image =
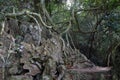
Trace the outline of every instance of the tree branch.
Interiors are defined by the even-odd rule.
[[[85,9],[79,9],[74,12],[76,13],[82,11],[91,11],[100,10],[104,10],[99,7],[95,7],[97,8],[93,8]]]
[[[8,16],[15,16],[28,15],[34,15],[38,17],[39,17],[40,20],[43,25],[48,28],[52,28],[53,27],[46,24],[45,23],[42,18],[40,14],[28,11],[29,10],[23,10],[22,12],[14,13],[7,13],[3,15]]]

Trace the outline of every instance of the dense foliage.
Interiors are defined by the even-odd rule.
[[[59,34],[64,38],[67,43],[67,45],[71,45],[74,49],[75,46],[78,49],[84,54],[93,62],[97,65],[102,66],[113,66],[115,76],[117,76],[118,80],[120,77],[119,72],[120,66],[119,61],[120,63],[120,52],[119,48],[120,40],[120,1],[118,0],[0,0],[0,21],[1,23],[5,20],[11,17],[5,14],[12,13],[18,13],[22,11],[28,11],[39,13],[43,16],[42,17],[43,21],[48,25],[52,26],[52,30]],[[23,16],[12,16],[12,18],[18,20],[19,23],[26,20],[30,22],[34,21],[30,19],[32,18],[25,15]],[[2,31],[2,27],[0,27],[1,32]],[[17,33],[15,36],[18,37]],[[43,25],[41,21],[40,23]],[[116,77],[114,78],[117,80]]]

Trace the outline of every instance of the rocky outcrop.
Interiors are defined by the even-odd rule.
[[[56,33],[41,26],[37,26],[37,25],[33,23],[23,22],[25,23],[21,23],[19,26],[20,33],[16,33],[16,32],[13,28],[12,30],[13,27],[6,26],[8,30],[7,31],[5,30],[0,36],[0,56],[1,62],[0,62],[2,69],[8,69],[3,72],[2,71],[2,75],[0,75],[1,79],[6,80],[74,80],[93,80],[93,74],[96,73],[100,72],[97,67],[97,69],[93,68],[96,67],[95,65],[76,49],[71,48],[71,46],[70,45],[66,45],[66,43],[59,34]],[[9,29],[12,33],[8,33]],[[107,69],[103,71],[110,71]],[[96,71],[98,72],[94,72],[94,70]],[[6,23],[6,24],[10,25],[7,23]],[[90,74],[88,73],[89,71],[90,73]]]

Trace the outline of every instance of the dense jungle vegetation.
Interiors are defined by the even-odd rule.
[[[0,0],[0,80],[120,80],[120,0]]]

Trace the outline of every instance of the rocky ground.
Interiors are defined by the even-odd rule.
[[[42,26],[40,26],[34,23],[25,22],[21,22],[18,26],[18,22],[17,21],[13,19],[10,19],[5,22],[5,25],[4,30],[0,35],[0,65],[1,69],[0,74],[0,80],[101,80],[100,78],[106,79],[105,78],[105,76],[108,71],[109,73],[110,68],[105,68],[99,67],[95,65],[76,49],[70,48],[72,47],[68,44],[70,43],[65,42],[61,36],[55,32]]]

